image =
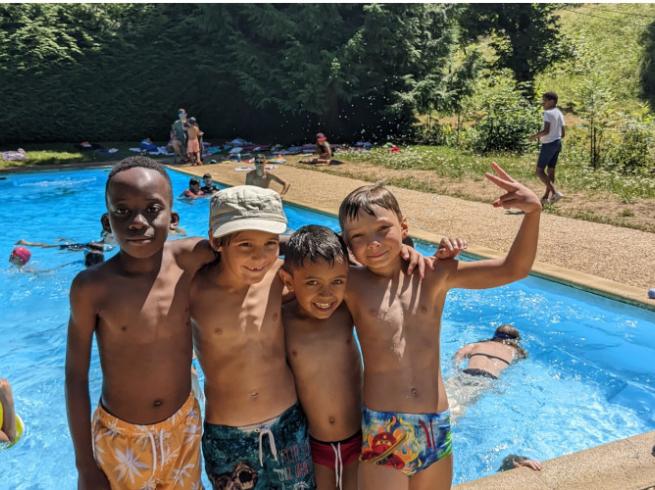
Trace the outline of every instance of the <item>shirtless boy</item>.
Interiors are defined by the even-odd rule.
[[[299,488],[315,488],[306,419],[298,403],[292,374],[287,363],[281,315],[282,283],[278,273],[282,262],[279,258],[279,235],[286,230],[287,222],[279,195],[274,191],[252,186],[239,186],[220,191],[212,198],[210,214],[210,242],[221,255],[220,260],[202,269],[193,281],[191,291],[191,315],[193,319],[195,348],[205,376],[206,411],[203,439],[203,450],[207,473],[215,489],[248,488],[269,490]]]
[[[382,186],[370,185],[354,190],[341,204],[339,217],[346,242],[362,268],[351,270],[345,299],[354,320],[364,356],[365,365],[362,422],[362,463],[359,467],[360,488],[364,490],[449,489],[452,481],[452,451],[448,402],[440,372],[439,353],[440,320],[448,290],[454,288],[478,289],[499,286],[526,277],[533,263],[537,246],[541,204],[534,193],[510,177],[497,164],[492,165],[497,175],[486,174],[487,178],[507,192],[493,203],[494,207],[515,208],[525,211],[520,229],[507,256],[503,259],[469,262],[438,260],[434,269],[427,269],[423,281],[407,275],[397,252],[408,231],[407,223],[394,196]]]
[[[348,270],[348,253],[342,240],[328,228],[310,225],[299,229],[291,237],[286,247],[284,268],[280,272],[287,288],[296,298],[282,307],[288,355],[300,401],[308,417],[312,456],[318,490],[338,489],[357,490],[357,466],[361,445],[360,421],[361,415],[361,358],[354,339],[352,318],[343,300],[346,289]]]
[[[318,489],[357,489],[357,465],[361,447],[361,357],[354,341],[352,317],[343,301],[346,290],[349,266],[347,250],[343,241],[330,229],[321,226],[309,225],[296,231],[286,245],[284,266],[280,273],[287,289],[295,295],[295,300],[284,305],[283,312],[288,357],[293,372],[300,401],[308,417],[311,447]],[[436,258],[450,258],[466,245],[462,240],[443,239]],[[414,261],[420,257],[408,257]]]
[[[273,174],[266,169],[264,160],[259,155],[255,157],[255,170],[252,170],[246,174],[245,184],[256,186],[263,188],[269,188],[272,182],[275,182],[282,186],[280,193],[283,197],[288,191],[290,187],[289,183],[280,177]]]
[[[199,407],[191,392],[190,370],[192,349],[188,291],[192,277],[198,268],[214,259],[214,253],[206,241],[191,239],[166,242],[169,226],[179,220],[172,210],[172,192],[170,178],[158,163],[146,157],[130,157],[117,164],[109,174],[106,187],[106,199],[109,223],[121,252],[102,264],[81,272],[73,281],[70,294],[71,306],[66,359],[66,396],[70,429],[75,449],[79,489],[137,489],[173,485],[188,489],[200,488],[200,442],[201,424]],[[102,395],[92,421],[88,385],[88,374],[93,334],[97,339],[103,376]]]

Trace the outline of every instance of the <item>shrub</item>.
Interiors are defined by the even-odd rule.
[[[484,91],[479,110],[481,114],[481,118],[475,126],[471,141],[473,150],[482,153],[498,151],[509,151],[522,153],[529,148],[530,144],[529,136],[539,129],[539,116],[537,111],[526,101],[513,83],[509,83],[505,80],[495,83],[495,76],[488,90]]]

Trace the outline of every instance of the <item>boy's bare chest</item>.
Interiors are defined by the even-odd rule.
[[[255,342],[267,342],[273,338],[278,339],[282,335],[281,310],[281,296],[268,288],[268,291],[257,290],[244,294],[233,294],[222,292],[218,290],[205,292],[201,301],[194,300],[193,317],[200,329],[203,339],[217,341],[224,348],[232,345]]]
[[[101,326],[110,331],[125,336],[146,341],[156,338],[168,337],[188,328],[189,314],[189,306],[188,281],[183,271],[177,268],[170,268],[165,272],[161,273],[153,279],[147,280],[127,280],[119,279],[113,282],[100,309]]]

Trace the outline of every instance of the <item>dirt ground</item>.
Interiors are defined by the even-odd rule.
[[[398,170],[367,163],[346,161],[342,165],[325,167],[311,167],[311,169],[352,178],[370,181],[381,181],[401,187],[482,202],[489,202],[495,198],[495,189],[481,175],[479,179],[469,178],[458,179],[439,176],[428,170]],[[567,192],[565,197],[555,205],[547,206],[546,212],[549,214],[637,229],[655,233],[655,199],[642,199],[626,204],[616,196],[579,192]],[[526,183],[540,195],[543,191],[543,185],[535,179]],[[305,168],[308,166],[296,163],[300,159],[292,156],[289,161],[294,165]]]

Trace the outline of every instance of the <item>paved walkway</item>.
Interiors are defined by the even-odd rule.
[[[543,213],[537,261],[552,269],[563,268],[588,274],[618,283],[614,286],[627,285],[633,296],[647,302],[647,289],[655,286],[655,234],[631,229],[561,217]],[[466,238],[473,248],[479,247],[505,253],[511,245],[522,216],[495,209],[491,205],[390,186],[400,203],[401,207],[409,222],[410,234],[416,234],[417,228],[437,235]],[[367,184],[363,181],[282,165],[273,172],[292,183],[287,197],[289,201],[336,213],[343,198],[356,187]],[[237,172],[234,168],[248,165],[242,162],[190,167],[184,169],[200,175],[209,171],[217,180],[231,185],[243,184],[246,172]],[[587,277],[587,283],[593,283],[596,279]]]

